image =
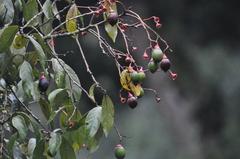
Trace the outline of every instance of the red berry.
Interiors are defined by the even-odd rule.
[[[74,126],[74,123],[72,122],[71,121],[68,125],[70,128]]]
[[[46,92],[49,86],[49,82],[43,74],[39,80],[39,82],[38,87],[41,92]]]

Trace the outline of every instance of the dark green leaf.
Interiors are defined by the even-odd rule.
[[[45,42],[42,37],[43,36],[38,35],[40,34],[35,33],[31,34],[36,38],[37,41],[41,46],[47,53],[51,54],[51,50],[47,44]]]
[[[0,21],[4,23],[2,24],[7,24],[7,23],[11,24],[13,22],[14,16],[14,8],[13,4],[11,0],[0,0],[0,3],[2,7],[0,9]]]
[[[103,130],[101,126],[100,126],[97,132],[92,138],[88,139],[88,146],[87,144],[89,151],[88,157],[90,155],[97,150],[100,144],[100,140],[101,140],[103,134]]]
[[[68,141],[67,139],[62,136],[62,142],[60,148],[60,155],[62,159],[76,159],[76,156],[74,150],[72,146]]]
[[[29,38],[38,54],[39,59],[42,67],[45,72],[46,57],[42,47],[33,37],[29,36]],[[46,71],[45,74],[47,74]]]
[[[33,78],[32,69],[31,65],[26,61],[24,61],[20,68],[20,77],[22,80],[22,86],[24,90],[26,93],[27,94],[32,97],[36,101],[38,101],[40,97],[40,95],[39,91],[35,89]]]
[[[54,80],[56,83],[58,87],[58,88],[62,88],[63,86],[64,81],[65,83],[65,76],[66,74],[63,68],[61,67],[64,66],[65,63],[60,59],[59,58],[59,62],[57,59],[53,58],[52,61],[52,66],[54,73]],[[59,63],[60,61],[61,63],[61,64]]]
[[[26,159],[26,156],[22,149],[18,146],[20,145],[15,144],[13,148],[13,158],[16,159]]]
[[[33,68],[37,63],[38,57],[38,53],[35,51],[31,52],[28,52],[25,57],[25,60],[30,63]]]
[[[11,46],[11,45],[16,34],[19,28],[18,26],[10,26],[5,29],[4,30],[0,36],[0,53],[1,53]]]
[[[40,98],[39,102],[38,102],[42,111],[43,114],[47,120],[49,120],[51,115],[52,115],[52,110],[50,104],[47,102],[42,98]],[[54,125],[54,121],[51,121],[51,126],[53,129]]]
[[[81,86],[80,81],[78,77],[72,68],[66,64],[64,65],[65,69],[68,73],[68,75],[66,75],[65,79],[66,83],[65,82],[65,87],[70,89],[73,91],[71,92],[69,91],[70,94],[73,93],[75,104],[79,104],[78,103],[81,97],[82,92],[81,88],[78,87]],[[71,81],[70,80],[68,76],[69,75],[71,78],[71,79],[75,81],[78,84],[75,84]]]
[[[36,139],[35,138],[31,138],[28,142],[28,146],[27,150],[28,148],[27,152],[27,156],[30,158],[32,158],[34,150],[36,146]]]
[[[114,122],[114,106],[112,101],[108,95],[104,95],[103,97],[102,104],[102,113],[101,124],[103,128],[103,130],[106,136],[108,135],[113,126]]]
[[[22,81],[23,80],[19,81],[18,85],[17,86],[18,90],[17,88],[16,94],[18,98],[21,102],[25,101],[25,100],[27,97],[27,95],[24,90],[22,86],[23,86]]]
[[[27,133],[27,127],[25,121],[23,117],[19,115],[15,116],[14,116],[12,120],[12,123],[14,127],[18,130],[19,138],[19,142],[21,143],[25,140]]]
[[[45,148],[45,139],[41,139],[38,143],[37,141],[37,144],[33,152],[33,158],[31,159],[46,159],[48,158],[44,155],[43,155]]]
[[[9,139],[9,141],[7,145],[8,151],[11,156],[13,156],[13,148],[15,144],[16,138],[17,140],[17,133],[13,134]]]
[[[61,139],[62,139],[60,134],[55,132],[52,132],[50,135],[51,137],[49,141],[49,151],[53,157],[54,156],[55,156],[61,144]]]
[[[88,113],[88,114],[86,118],[86,138],[89,139],[93,137],[95,135],[99,128],[101,119],[102,111],[102,107],[98,106],[94,108]]]
[[[22,7],[22,9],[24,18],[27,23],[29,20],[33,20],[28,24],[34,26],[35,26],[39,24],[39,16],[38,16],[33,19],[32,18],[36,15],[38,14],[38,5],[36,1],[37,0],[28,0],[28,1],[26,4],[24,0],[21,0],[22,4],[23,9]]]

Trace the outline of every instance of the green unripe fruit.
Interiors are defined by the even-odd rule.
[[[148,64],[148,68],[151,73],[155,73],[158,69],[158,64],[155,62],[154,61],[150,61]]]
[[[163,57],[163,53],[161,49],[159,48],[155,48],[157,49],[153,49],[152,52],[152,57],[155,63],[156,62],[157,63],[161,61]]]
[[[139,73],[135,71],[131,73],[130,77],[132,82],[135,84],[139,82]]]
[[[141,87],[140,91],[140,95],[137,97],[140,98],[144,95],[145,92]]]
[[[126,157],[126,152],[124,148],[123,148],[121,144],[117,144],[115,148],[115,155],[117,159],[124,159],[125,155]]]
[[[138,73],[139,77],[139,83],[142,83],[146,77],[146,74],[144,72],[140,72]]]

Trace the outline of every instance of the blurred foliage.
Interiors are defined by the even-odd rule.
[[[240,47],[239,43],[240,31],[240,21],[236,19],[240,12],[239,7],[240,1],[210,0],[197,1],[183,0],[179,1],[175,0],[162,1],[150,0],[129,1],[123,1],[127,6],[133,6],[133,10],[138,10],[141,16],[146,17],[153,15],[160,16],[163,26],[159,31],[162,37],[166,39],[173,51],[168,54],[174,65],[172,67],[179,75],[178,79],[173,82],[165,80],[169,77],[155,76],[153,78],[159,77],[159,82],[155,83],[160,90],[158,90],[163,100],[157,105],[149,92],[145,94],[149,95],[149,100],[140,100],[138,109],[131,110],[124,104],[116,105],[116,112],[115,119],[119,118],[116,124],[124,135],[129,136],[134,135],[130,138],[123,138],[123,144],[127,152],[126,158],[136,158],[140,159],[151,158],[186,159],[198,158],[201,159],[221,159],[240,158],[240,154],[238,147],[240,140],[239,133],[240,109],[239,105],[240,101],[239,94],[240,87],[238,70],[240,67]],[[101,84],[111,93],[111,97],[114,101],[118,100],[117,91],[120,87],[117,70],[112,66],[113,60],[106,56],[102,56],[101,51],[97,46],[97,40],[89,36],[82,41],[83,49],[87,49],[89,62],[93,59],[92,71],[96,76]],[[78,70],[77,75],[89,78],[89,74],[82,71],[81,67],[84,67],[75,45],[70,39],[64,38],[56,39],[57,53],[62,54],[70,52],[64,59],[74,70]],[[107,141],[103,141],[99,149],[88,159],[93,159],[100,156],[105,159],[112,158],[115,145],[117,142],[116,133],[110,133]],[[92,105],[89,100],[80,102],[80,109],[87,109]],[[101,76],[97,73],[103,71],[111,75],[111,77],[103,75]],[[89,80],[84,80],[81,85],[90,86]],[[95,3],[97,1],[83,1],[87,5]],[[139,44],[144,45],[144,41],[136,39]],[[81,150],[80,159],[84,154],[85,150]],[[103,62],[105,58],[109,58],[109,63]],[[154,131],[148,131],[154,127]],[[152,119],[154,123],[149,123]],[[141,49],[137,50],[141,53]],[[146,82],[154,82],[150,80]]]

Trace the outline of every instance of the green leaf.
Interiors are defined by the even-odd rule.
[[[102,101],[102,111],[101,124],[103,128],[103,130],[106,136],[108,136],[109,133],[113,126],[114,122],[114,106],[112,101],[108,95],[104,95]]]
[[[75,101],[75,105],[76,103],[77,105],[80,100],[82,92],[82,89],[78,87],[80,86],[81,86],[81,85],[80,81],[78,77],[72,68],[66,64],[64,66],[66,71],[68,72],[68,75],[66,75],[65,80],[65,87],[71,89],[72,91],[73,92],[69,91],[70,98],[72,96],[71,93],[73,93],[73,99],[74,97],[73,101]],[[76,84],[71,81],[70,80],[68,76],[69,75],[74,81],[74,82],[78,83]]]
[[[52,10],[51,12],[52,1],[50,0],[46,0],[44,4],[43,5],[43,11],[45,15],[47,18],[48,19],[52,18]]]
[[[41,138],[41,133],[39,129],[39,127],[37,121],[27,114],[23,112],[18,112],[17,114],[22,116],[25,120],[28,119],[29,119],[30,123],[31,121],[31,125],[33,128],[34,133],[36,136],[37,143]]]
[[[22,7],[24,8],[22,8],[24,19],[27,23],[30,20],[32,20],[29,25],[35,26],[39,24],[39,16],[38,16],[33,19],[32,18],[36,15],[38,14],[38,5],[36,0],[28,0],[28,1],[26,4],[24,0],[21,0],[22,4]]]
[[[42,112],[46,119],[49,120],[52,113],[51,105],[42,98],[40,98],[39,102],[38,102],[40,106]],[[53,129],[54,125],[54,121],[51,121],[51,126]]]
[[[16,159],[26,159],[26,156],[22,149],[18,146],[20,145],[15,144],[13,148],[13,158]]]
[[[64,109],[66,109],[68,107],[73,107],[71,106],[62,106],[64,107],[60,107],[58,110],[54,111],[47,122],[48,125],[55,117],[58,113]]]
[[[53,101],[58,94],[66,92],[66,90],[67,90],[69,89],[64,89],[60,88],[58,89],[57,89],[51,92],[48,96],[48,99],[51,103]]]
[[[33,67],[37,64],[38,56],[37,52],[35,51],[31,52],[28,52],[25,56],[25,60]]]
[[[11,24],[13,22],[14,16],[14,8],[13,4],[11,0],[0,0],[1,7],[0,10],[0,21],[4,23],[2,24],[7,24],[7,23]]]
[[[89,152],[88,156],[89,156],[98,149],[99,145],[100,145],[100,141],[102,137],[103,133],[103,130],[101,126],[100,126],[96,134],[91,138],[87,140],[88,142],[88,146]]]
[[[107,21],[105,24],[105,29],[109,36],[112,40],[114,43],[115,43],[118,32],[118,30],[117,25],[111,26]]]
[[[34,150],[36,146],[36,139],[35,138],[31,138],[28,142],[27,152],[27,156],[30,158],[32,158]]]
[[[112,25],[107,22],[105,24],[105,29],[109,36],[113,41],[115,43],[118,32],[118,28],[117,25],[112,26]],[[108,15],[110,14],[110,10],[112,9],[117,13],[117,8],[116,3],[112,3],[114,4],[111,4],[111,6],[108,4],[105,6],[109,9],[108,10],[105,14],[104,12],[104,20],[106,20]],[[111,9],[109,8],[111,7]]]
[[[14,127],[18,130],[19,137],[19,141],[20,143],[24,142],[25,139],[27,134],[27,127],[25,121],[23,117],[19,115],[15,116],[14,116],[12,120],[12,123]]]
[[[66,73],[62,67],[62,65],[63,67],[65,63],[64,63],[60,58],[58,63],[58,60],[54,58],[52,60],[52,66],[54,73],[54,80],[56,83],[58,87],[59,88],[63,87],[63,85],[65,81],[65,79]],[[62,63],[60,65],[59,61],[60,62]]]
[[[7,144],[8,151],[11,156],[13,156],[13,148],[15,144],[15,142],[17,139],[17,133],[13,134],[9,139],[9,142]]]
[[[36,90],[34,86],[33,76],[32,72],[32,68],[30,64],[26,61],[24,61],[20,68],[20,77],[22,80],[22,86],[25,92],[36,101],[38,101],[40,97],[40,95],[39,91]]]
[[[51,50],[48,45],[47,45],[42,37],[43,36],[38,35],[40,34],[35,33],[31,34],[36,38],[37,41],[46,52],[52,55]]]
[[[0,36],[0,53],[4,52],[6,49],[10,47],[13,41],[15,36],[18,31],[19,27],[17,26],[10,26],[5,29],[4,30]]]
[[[46,70],[45,71],[46,57],[42,47],[41,46],[33,37],[29,36],[29,38],[38,54],[39,59],[42,67],[45,72]],[[44,73],[47,74],[46,72]]]
[[[26,101],[24,100],[28,97],[22,86],[23,86],[22,81],[23,80],[19,81],[18,85],[17,83],[17,88],[18,88],[16,92],[16,94],[18,98],[21,102]]]
[[[89,92],[89,96],[91,100],[95,103],[96,103],[96,101],[94,95],[94,90],[96,85],[98,85],[98,83],[95,83],[90,87]]]
[[[56,3],[53,4],[53,6],[52,6],[52,11],[54,15],[56,15],[56,17],[58,20],[60,20],[60,15],[58,14],[60,12],[58,11]],[[56,15],[57,14],[57,15]]]
[[[37,141],[37,144],[33,152],[33,156],[32,159],[46,159],[48,158],[44,155],[43,155],[45,148],[45,139],[41,139],[38,143]]]
[[[67,139],[62,136],[62,142],[60,146],[60,155],[62,159],[76,159],[76,156],[73,148],[71,144],[69,143]]]
[[[49,154],[50,152],[52,156],[55,156],[60,146],[62,141],[60,140],[62,139],[60,134],[55,132],[52,132],[50,135],[51,137],[49,141],[49,146],[48,150],[49,148]]]
[[[88,114],[86,118],[86,138],[89,139],[93,137],[95,135],[99,128],[101,119],[102,111],[102,107],[98,106],[94,108],[88,113]]]

